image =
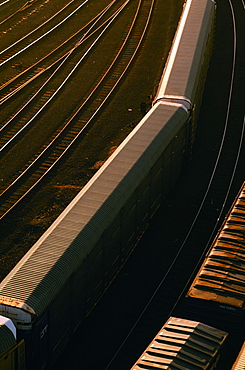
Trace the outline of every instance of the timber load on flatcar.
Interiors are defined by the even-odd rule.
[[[245,316],[245,261],[244,257],[245,245],[245,183],[244,183],[212,245],[186,296],[186,313],[190,318],[199,319],[208,324],[215,324],[225,330],[240,332],[244,328]]]
[[[179,369],[192,370],[196,369],[209,370],[214,369],[219,357],[228,334],[225,332],[198,322],[174,317],[171,316],[130,370],[151,369]]]

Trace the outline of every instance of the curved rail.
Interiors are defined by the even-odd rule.
[[[17,52],[8,57],[0,63],[0,67],[7,63],[20,54],[25,51],[29,48],[34,45],[55,30],[65,22],[71,17],[86,4],[89,0],[86,0],[81,4],[67,16],[61,21],[53,27],[39,37],[33,41],[29,43],[23,48],[22,48]],[[0,55],[3,54],[16,45],[24,40],[39,29],[49,22],[44,22],[41,26],[34,30],[29,34],[19,40],[1,52]],[[50,21],[56,16],[61,12],[59,12],[53,16],[49,21]],[[60,11],[62,12],[67,7],[65,7]]]
[[[153,8],[154,0],[148,4],[147,13],[143,30],[140,35],[135,32],[136,22],[141,14],[140,23],[142,28],[142,6],[143,0],[139,0],[137,10],[129,30],[123,44],[109,67],[96,86],[84,102],[78,109],[58,134],[52,140],[48,145],[38,156],[8,188],[3,191],[1,195],[4,201],[1,207],[1,213],[0,220],[4,217],[40,182],[63,157],[69,149],[77,140],[81,135],[91,124],[122,79],[129,68],[137,53],[142,43],[145,34],[148,27]],[[98,98],[93,101],[92,115],[77,119],[85,105],[86,106],[105,80],[107,82],[103,87]],[[102,32],[101,36],[109,26],[131,0],[127,0]],[[128,49],[128,57],[126,62],[117,63],[123,52],[125,57],[125,49]],[[31,176],[26,181],[24,179],[28,172],[32,171],[34,167],[36,167]],[[67,128],[73,124],[72,131],[66,134]],[[17,184],[22,182],[17,191],[13,190]],[[47,154],[47,158],[43,161],[43,159]],[[108,75],[110,78],[108,81]],[[133,53],[132,49],[133,44]]]
[[[17,41],[10,45],[6,48],[0,51],[0,55],[3,54],[18,44],[23,41],[45,25],[47,24],[56,17],[68,7],[74,0],[72,0],[62,8],[56,13],[40,25],[21,38],[17,40]],[[43,35],[41,36],[43,37],[45,36],[55,28],[52,28],[52,29]],[[67,18],[73,15],[72,12]],[[59,25],[58,23],[56,27],[60,26]],[[30,43],[28,47],[32,45]],[[38,39],[34,41],[37,42],[38,40]],[[66,20],[64,18],[64,20],[62,22]],[[1,63],[0,65],[1,67]],[[23,50],[24,52],[24,49]]]
[[[132,334],[138,324],[147,311],[149,307],[157,297],[158,292],[162,289],[165,282],[176,267],[180,259],[180,255],[184,249],[193,231],[197,221],[204,207],[209,192],[216,176],[218,176],[217,172],[217,167],[221,160],[221,154],[224,149],[225,141],[227,137],[227,129],[228,129],[233,88],[236,61],[237,45],[237,41],[236,24],[232,0],[228,0],[232,17],[233,31],[233,58],[231,72],[229,92],[225,121],[222,138],[215,163],[211,176],[201,203],[199,206],[193,221],[187,233],[176,254],[166,272],[155,289],[153,293],[135,322],[106,367],[105,370],[110,369],[116,358]],[[222,205],[211,233],[197,264],[198,267],[210,247],[211,241],[215,232],[217,231],[217,227],[222,217],[235,176],[239,159],[241,155],[242,146],[244,141],[245,127],[245,115],[241,126],[240,140],[238,145],[236,154],[234,158],[234,166],[230,176],[228,187],[225,194]],[[169,312],[167,317],[172,316],[175,309],[184,295],[189,284],[196,272],[196,268],[189,277],[177,299]],[[155,303],[155,305],[159,305],[159,303]]]
[[[62,67],[68,60],[68,59],[77,48],[90,37],[106,25],[113,17],[113,15],[108,18],[104,23],[91,33],[90,32],[96,24],[106,13],[115,2],[117,0],[113,0],[98,16],[93,19],[93,22],[88,30],[72,49],[63,57],[58,65],[54,71],[35,93],[30,98],[0,129],[0,132],[6,129],[23,111],[42,91],[46,87],[49,82],[51,82]],[[42,96],[41,106],[28,122],[20,127],[22,128],[19,129],[20,124],[18,122],[15,128],[11,128],[11,138],[6,140],[8,141],[0,147],[0,152],[4,150],[7,146],[11,144],[13,140],[27,128],[38,115],[40,113],[41,113],[67,82],[75,71],[81,62],[87,55],[92,49],[100,39],[104,32],[104,30],[96,39],[83,55],[80,60],[64,80],[64,81],[57,86],[55,91],[49,94],[45,100]],[[10,94],[12,98],[12,95],[17,91],[14,91]],[[21,84],[22,89],[26,84]],[[40,71],[40,74],[46,71],[44,70]],[[36,74],[33,78],[37,78]],[[0,141],[4,142],[3,141],[4,137]],[[19,93],[20,88],[17,89]],[[116,11],[114,15],[118,12]],[[57,61],[54,63],[57,64]],[[30,80],[27,81],[30,83]],[[8,133],[7,139],[9,135]]]
[[[19,12],[26,8],[27,7],[31,6],[32,1],[27,1],[25,4],[16,10],[6,18],[1,21],[0,24],[1,25],[10,19]],[[7,0],[3,1],[0,5],[0,6],[4,5],[10,1],[11,0]]]
[[[76,47],[79,46],[80,40],[77,41],[76,39],[79,35],[85,31],[86,36],[88,32],[84,30],[88,29],[86,28],[92,29],[91,25],[96,24],[96,20],[101,17],[101,15],[106,13],[106,12],[117,0],[112,0],[106,7],[86,24],[79,29],[67,39],[54,49],[46,55],[34,63],[0,86],[0,91],[8,88],[9,92],[3,96],[0,100],[0,105],[1,105],[18,93],[30,83],[41,75],[46,72],[53,67],[58,63],[70,53],[75,50]],[[103,24],[90,34],[90,36],[99,31],[99,29],[103,27]],[[65,52],[62,52],[63,47],[69,49]],[[62,54],[57,56],[56,55],[60,50]],[[84,34],[82,36],[82,40],[85,41]],[[22,81],[23,77],[26,80]],[[18,84],[18,79],[20,81]],[[15,84],[15,86],[12,85]]]

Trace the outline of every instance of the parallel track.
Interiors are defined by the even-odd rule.
[[[245,124],[244,110],[241,104],[242,100],[240,95],[242,74],[241,63],[237,61],[237,55],[242,49],[242,43],[237,42],[238,27],[234,9],[237,5],[230,0],[226,3],[226,11],[231,13],[231,22],[229,30],[233,35],[232,46],[227,50],[232,57],[230,63],[230,69],[225,71],[229,77],[225,83],[227,101],[219,104],[225,109],[222,133],[219,126],[214,124],[215,118],[210,116],[218,107],[211,103],[209,96],[209,80],[202,110],[206,109],[205,104],[209,103],[209,108],[215,108],[206,111],[204,117],[199,119],[200,125],[208,123],[204,120],[210,117],[210,123],[204,128],[199,126],[194,158],[190,168],[190,172],[183,176],[181,183],[175,188],[155,221],[156,226],[151,227],[140,247],[143,251],[144,256],[135,256],[121,278],[121,288],[115,287],[114,297],[116,301],[116,290],[120,288],[122,292],[126,290],[125,280],[135,279],[133,292],[142,291],[142,285],[146,287],[147,294],[151,293],[143,303],[143,297],[138,299],[142,309],[115,353],[104,369],[109,370],[114,368],[121,369],[130,368],[170,316],[184,317],[184,296],[198,270],[205,255],[209,249],[210,245],[244,180]],[[229,370],[241,343],[244,340],[238,330],[235,337],[230,334],[229,344],[226,352],[221,359],[218,369]],[[208,154],[208,158],[203,158],[202,153],[203,140],[207,143],[206,148],[213,149],[213,153]],[[141,276],[142,284],[132,271],[137,271],[138,265],[140,269],[139,274],[147,270],[148,275]],[[155,262],[154,267],[145,265],[141,266],[142,260],[151,261]],[[210,81],[217,66],[211,65],[210,72]],[[154,230],[164,224],[164,232]],[[205,139],[207,130],[210,138]],[[156,242],[159,246],[150,248]],[[137,315],[132,308],[132,316]],[[108,301],[103,304],[108,308]],[[219,58],[215,55],[216,64]],[[126,300],[131,301],[127,296]]]
[[[226,3],[219,1],[218,8],[216,34],[216,43],[207,81],[199,122],[192,163],[159,211],[137,248],[104,297],[78,332],[62,356],[55,369],[64,369],[68,364],[64,358],[69,358],[69,367],[74,368],[78,358],[83,358],[83,366],[88,367],[96,347],[97,358],[93,360],[93,369],[129,369],[147,346],[166,321],[170,315],[184,316],[184,295],[202,260],[209,247],[213,237],[232,203],[244,180],[245,156],[244,123],[244,110],[242,104],[241,90],[244,79],[241,60],[236,58],[244,49],[241,41],[234,47],[239,26],[237,18],[232,17],[228,0]],[[240,338],[230,336],[225,359],[221,359],[218,370],[230,370]],[[220,71],[220,64],[224,56],[231,55],[224,69]],[[222,84],[217,83],[213,76],[222,80]],[[226,43],[231,34],[232,42]],[[228,20],[224,31],[224,19]]]
[[[113,0],[90,20],[77,29],[60,43],[50,50],[45,51],[45,47],[43,47],[44,53],[38,60],[34,59],[33,63],[26,67],[21,67],[20,73],[16,67],[16,72],[13,77],[9,78],[8,80],[1,84],[0,88],[1,94],[0,104],[6,102],[35,79],[48,70],[79,46],[80,46],[81,40],[85,41],[85,34],[88,38],[91,34],[96,32],[96,30],[91,31],[89,36],[88,29],[92,30],[93,25],[97,24],[98,19],[102,19],[102,22],[107,21],[102,18],[106,15],[108,20],[108,18],[113,15],[107,15],[108,11],[115,5],[115,0]],[[16,53],[12,53],[11,57],[5,59],[0,63],[0,67],[6,64],[10,64],[12,69],[13,59],[23,53],[32,45],[25,40],[28,35],[26,35],[13,44],[19,44],[18,48],[21,49]],[[73,10],[62,22],[47,31],[34,41],[35,44],[39,41],[46,37],[48,39],[51,31],[55,30],[59,26],[65,27],[67,21],[74,18],[77,12]],[[51,18],[55,18],[61,12],[65,12],[66,6],[57,13]],[[76,10],[82,8],[88,1],[84,1]],[[3,50],[1,54],[10,49],[14,46],[10,45],[9,47]],[[38,27],[40,27],[49,22],[48,21]],[[23,47],[23,42],[28,45],[24,46]],[[39,45],[33,45],[37,48]],[[61,34],[62,30],[60,30]]]
[[[19,94],[21,95],[22,91],[27,85],[31,83],[42,74],[46,74],[45,80],[27,101],[24,101],[22,106],[5,122],[3,122],[0,131],[3,136],[0,139],[0,150],[2,151],[5,147],[11,143],[12,139],[18,135],[22,131],[24,127],[28,126],[28,121],[34,114],[42,109],[52,98],[50,99],[53,93],[59,91],[71,76],[73,72],[79,64],[87,55],[91,50],[100,40],[100,36],[104,31],[100,31],[101,26],[94,30],[94,28],[99,20],[105,15],[115,1],[109,4],[109,5],[83,28],[84,33],[81,39],[77,42],[75,46],[57,60],[50,62],[49,58],[53,53],[53,52],[44,58],[49,60],[43,65],[44,60],[38,62],[35,66],[35,72],[30,76],[27,75],[27,79],[23,81],[15,88],[11,87],[11,91],[3,96],[0,102],[1,105],[5,103],[8,104],[8,100]],[[76,49],[92,36],[96,33],[100,32],[99,36],[97,35],[95,39],[93,38],[83,55],[80,51],[79,63],[78,61],[74,67],[74,61],[70,61],[71,57]],[[67,73],[68,77],[61,69],[65,63],[71,66]],[[28,107],[27,116],[21,119],[24,122],[17,121],[17,118],[24,115]],[[58,73],[62,74],[63,82],[56,81]],[[101,25],[105,28],[107,23],[112,19],[113,15]],[[9,126],[13,123],[15,127],[11,126],[10,131],[7,131]],[[4,137],[4,132],[7,132],[6,137]],[[23,76],[16,76],[17,79]],[[51,75],[46,73],[50,71]],[[24,72],[29,72],[29,68],[28,70]],[[11,84],[12,80],[8,82]],[[53,87],[49,87],[50,84]]]
[[[32,189],[44,178],[63,157],[71,147],[90,126],[93,122],[94,118],[100,113],[104,105],[117,87],[129,68],[135,57],[140,47],[147,29],[153,8],[154,1],[145,1],[139,0],[136,12],[128,29],[123,42],[110,65],[89,94],[62,127],[56,131],[50,139],[49,143],[45,144],[39,153],[36,153],[32,160],[21,170],[21,174],[10,183],[1,193],[1,214],[0,219],[6,216],[23,198],[27,196]],[[117,11],[112,19],[105,26],[97,40],[102,36],[120,13],[130,1],[126,1],[121,8]],[[53,94],[44,104],[44,112],[45,114],[46,105],[56,94],[58,87]],[[37,118],[37,112],[29,121],[27,125]],[[77,63],[73,70],[75,70],[87,52],[86,52]],[[5,143],[3,150],[8,146]],[[11,137],[10,142],[13,142]]]

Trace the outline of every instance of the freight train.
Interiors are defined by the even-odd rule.
[[[130,370],[149,369],[201,369],[210,370],[215,368],[222,353],[224,354],[224,358],[228,359],[230,353],[225,341],[229,334],[244,340],[245,318],[245,264],[244,260],[245,238],[245,181],[233,203],[204,260],[185,297],[185,307],[182,318],[171,317],[137,360]],[[244,343],[233,365],[232,370],[244,369],[245,349]]]
[[[50,368],[76,328],[87,315],[108,287],[135,247],[162,201],[176,182],[190,159],[199,107],[211,52],[215,18],[215,3],[211,0],[187,0],[185,4],[153,105],[146,115],[48,229],[19,262],[0,284],[0,314],[12,320],[17,330],[17,342],[24,340],[26,351],[26,368],[36,370]]]

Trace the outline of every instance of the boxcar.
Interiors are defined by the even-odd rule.
[[[227,333],[218,329],[205,325],[199,322],[192,321],[174,317],[170,317],[168,320],[130,370],[151,369],[183,369],[187,370],[196,369],[209,370],[214,369],[217,363],[226,338],[227,338]]]
[[[91,310],[118,272],[134,248],[160,204],[178,179],[190,156],[196,121],[192,118],[196,116],[198,104],[201,98],[204,74],[208,66],[214,15],[214,3],[210,0],[187,0],[185,7],[185,15],[177,29],[183,28],[180,39],[177,35],[171,49],[171,55],[175,55],[173,63],[165,69],[154,105],[141,121],[57,219],[0,284],[0,314],[12,319],[17,329],[18,341],[24,338],[27,350],[27,367],[34,370],[44,369],[53,363],[75,329]],[[165,75],[171,89],[164,91]],[[180,81],[180,92],[171,88]],[[178,68],[185,66],[180,73],[183,78],[179,79]],[[183,44],[189,50],[184,53]],[[193,21],[194,29],[189,26]],[[188,52],[192,47],[194,51]]]
[[[17,328],[19,339],[25,339],[28,350],[30,367],[36,370],[52,363],[78,324],[88,313],[108,286],[131,252],[160,204],[162,199],[177,180],[181,172],[185,156],[186,135],[189,115],[185,107],[179,104],[160,103],[156,104],[56,220],[2,282],[0,286],[0,312],[13,320]]]
[[[245,238],[245,183],[244,183],[224,221],[224,222],[211,246],[210,250],[205,259],[186,296],[186,315],[195,319],[199,319],[208,324],[214,324],[221,328],[238,334],[244,329],[245,315],[245,262],[244,258]]]
[[[245,342],[244,342],[241,349],[240,350],[240,351],[233,365],[231,370],[244,370],[245,368]]]
[[[25,361],[24,342],[22,341],[18,343],[17,341],[16,328],[13,323],[10,319],[0,315],[0,370],[25,370]]]
[[[160,100],[169,101],[181,101],[188,109],[192,110],[192,126],[190,126],[190,152],[194,139],[198,114],[210,59],[212,53],[213,39],[215,22],[216,6],[214,0],[187,0],[184,5],[183,11],[180,20],[173,42],[154,101],[156,102]]]

